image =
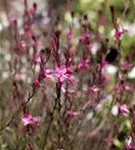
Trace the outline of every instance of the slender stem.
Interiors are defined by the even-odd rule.
[[[56,109],[57,103],[57,99],[56,97],[55,102],[52,113],[51,112],[51,116],[50,123],[49,121],[48,127],[45,133],[45,138],[42,149],[43,150],[45,149],[48,137],[51,126],[52,122],[53,122],[54,114],[54,113]]]
[[[60,150],[61,146],[61,128],[62,130],[61,125],[61,106],[60,95],[59,93],[58,102],[58,129],[59,127],[58,136],[58,147]],[[60,89],[59,92],[60,94]]]
[[[33,97],[35,94],[36,93],[32,93],[28,98],[26,102],[25,102],[21,105],[19,107],[15,112],[7,123],[2,127],[1,127],[0,131],[0,135],[1,135],[3,131],[4,131],[6,127],[10,126],[15,118],[23,108],[27,107],[26,106]]]
[[[27,10],[28,5],[27,0],[24,0],[24,5]]]

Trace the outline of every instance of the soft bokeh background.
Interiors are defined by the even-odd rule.
[[[35,30],[36,35],[40,35],[40,33],[49,33],[53,27],[53,23],[58,19],[56,19],[60,14],[61,18],[61,23],[59,27],[61,29],[67,29],[70,24],[72,24],[71,12],[75,12],[74,24],[76,29],[79,29],[79,21],[78,16],[87,14],[93,29],[96,30],[98,29],[107,39],[108,37],[111,45],[115,45],[114,34],[114,28],[111,19],[110,11],[109,6],[113,5],[115,7],[115,11],[117,18],[117,22],[122,24],[124,28],[128,29],[128,33],[122,36],[122,51],[123,57],[128,55],[133,56],[131,60],[134,66],[135,64],[135,15],[135,10],[134,12],[135,4],[135,0],[36,0],[38,7],[37,13],[35,21],[36,26],[32,26]],[[22,23],[22,19],[24,8],[23,0],[0,0],[0,108],[0,114],[1,121],[4,117],[7,118],[10,113],[10,111],[6,109],[6,104],[7,104],[12,92],[9,79],[11,74],[11,70],[9,70],[10,63],[12,60],[12,52],[11,50],[14,44],[14,42],[11,36],[11,32],[9,27],[8,16],[17,18],[18,24],[21,28]],[[91,138],[88,133],[91,128],[93,128],[88,125],[92,122],[89,119],[93,117],[93,112],[89,112],[84,122],[86,121],[86,124],[82,127],[81,132],[78,139],[75,144],[77,148],[88,150],[99,150],[98,145],[103,144],[103,148],[104,150],[105,142],[104,137],[106,137],[107,131],[110,130],[110,125],[113,121],[116,113],[117,113],[117,109],[115,107],[111,110],[113,115],[109,125],[107,124],[97,136]],[[122,118],[119,121],[121,126],[120,133],[120,138],[116,138],[113,144],[112,149],[113,150],[121,149],[124,144],[124,139],[125,133],[131,129],[131,126],[128,119]],[[24,89],[30,89],[30,85],[32,82],[31,72],[26,77],[25,73],[27,73],[27,69],[31,69],[27,66],[25,56],[22,56],[22,67],[20,75],[17,76],[18,80],[22,80],[24,83]],[[107,74],[111,76],[111,80],[106,90],[110,93],[114,84],[115,76],[118,68],[117,64],[115,65],[109,65],[106,70]],[[128,81],[134,85],[135,81],[135,66],[128,73]],[[127,99],[126,103],[134,103],[135,99],[135,95],[134,91],[130,94],[128,93]],[[104,15],[106,22],[105,24],[98,26],[99,17],[100,13]],[[105,104],[105,109],[97,114],[96,118],[103,118],[104,114],[109,104]],[[5,141],[9,138],[6,136],[4,136],[5,142],[1,137],[1,143],[3,143],[0,150],[7,150]],[[40,114],[40,104],[34,103],[32,109],[37,106],[37,114]],[[77,38],[78,32],[76,31],[74,40],[72,45],[77,46]],[[32,7],[34,0],[28,0],[29,7]],[[9,129],[10,136],[16,133]],[[96,42],[93,51],[97,49],[98,45]],[[20,27],[19,32],[21,33],[23,32]],[[88,136],[83,139],[84,134]],[[40,94],[36,98],[40,97],[39,100],[41,99]],[[39,71],[39,67],[37,67],[37,72]],[[108,98],[109,98],[113,95],[110,94]],[[14,135],[15,139],[18,135]],[[41,37],[42,41],[45,38]],[[28,91],[22,91],[25,93]],[[98,124],[99,119],[96,123]],[[64,34],[63,37],[64,40]],[[7,90],[7,92],[4,91]]]

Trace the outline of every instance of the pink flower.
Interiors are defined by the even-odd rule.
[[[78,65],[78,68],[81,69],[88,69],[90,65],[89,64],[89,60],[87,59],[85,60],[81,60]]]
[[[73,36],[73,32],[71,28],[67,31],[66,35],[67,33],[67,40],[70,41],[71,41],[71,40]]]
[[[54,71],[50,69],[43,69],[45,70],[41,70],[38,76],[38,78],[39,82],[45,78],[48,78],[53,79],[54,77]]]
[[[24,117],[22,119],[22,123],[23,121],[24,126],[31,125],[36,125],[40,122],[40,118],[38,117],[33,117],[32,115],[28,114],[24,115]]]
[[[116,90],[116,92],[120,92],[124,90],[129,91],[131,90],[131,88],[128,84],[123,82],[122,80],[119,84],[118,82],[115,88]]]
[[[39,56],[34,56],[33,61],[34,64],[40,63],[41,61],[41,57]]]
[[[44,74],[45,72],[46,78],[53,80],[54,76],[54,71],[51,69],[45,69]]]
[[[115,33],[115,37],[118,41],[120,38],[122,33],[120,31],[116,30]]]
[[[126,150],[135,150],[135,143],[132,142],[126,146]]]
[[[127,70],[125,69],[129,69],[134,65],[126,61],[124,62],[122,62],[121,65],[122,69]]]
[[[100,89],[94,85],[94,87],[93,85],[90,89],[92,93],[97,93]]]
[[[33,84],[32,85],[33,88],[38,87],[40,86],[40,82],[38,80],[34,80]]]
[[[126,104],[121,104],[120,106],[119,104],[118,111],[119,109],[119,114],[125,114],[129,112],[129,111]]]
[[[68,112],[67,110],[66,116],[70,116],[71,117],[79,115],[79,112],[73,111],[74,110],[69,110]]]
[[[22,52],[26,52],[27,48],[26,42],[23,40],[21,40],[18,44],[18,50],[19,48]]]
[[[125,33],[129,32],[128,31],[128,30],[122,28],[122,31],[120,31],[120,28],[116,28],[115,31],[115,37],[118,41],[120,39],[122,34]]]
[[[79,40],[83,41],[86,40],[86,39],[91,37],[91,36],[88,32],[84,32],[86,33],[82,33],[79,37]]]
[[[10,25],[14,24],[14,23],[17,19],[17,17],[15,15],[11,14],[9,14],[8,19],[8,21]]]
[[[69,83],[73,83],[74,79],[73,75],[72,77],[73,70],[70,68],[66,68],[63,66],[61,67],[57,67],[54,73],[54,77],[55,76],[61,81],[59,82],[64,82],[66,79]]]
[[[93,44],[91,43],[87,43],[89,44],[86,44],[87,49],[88,48],[92,48]]]
[[[100,66],[102,69],[107,67],[108,63],[107,61],[103,60],[100,64]]]
[[[125,150],[135,150],[135,143],[133,141],[132,137],[129,136],[127,140],[126,141],[126,146]]]

